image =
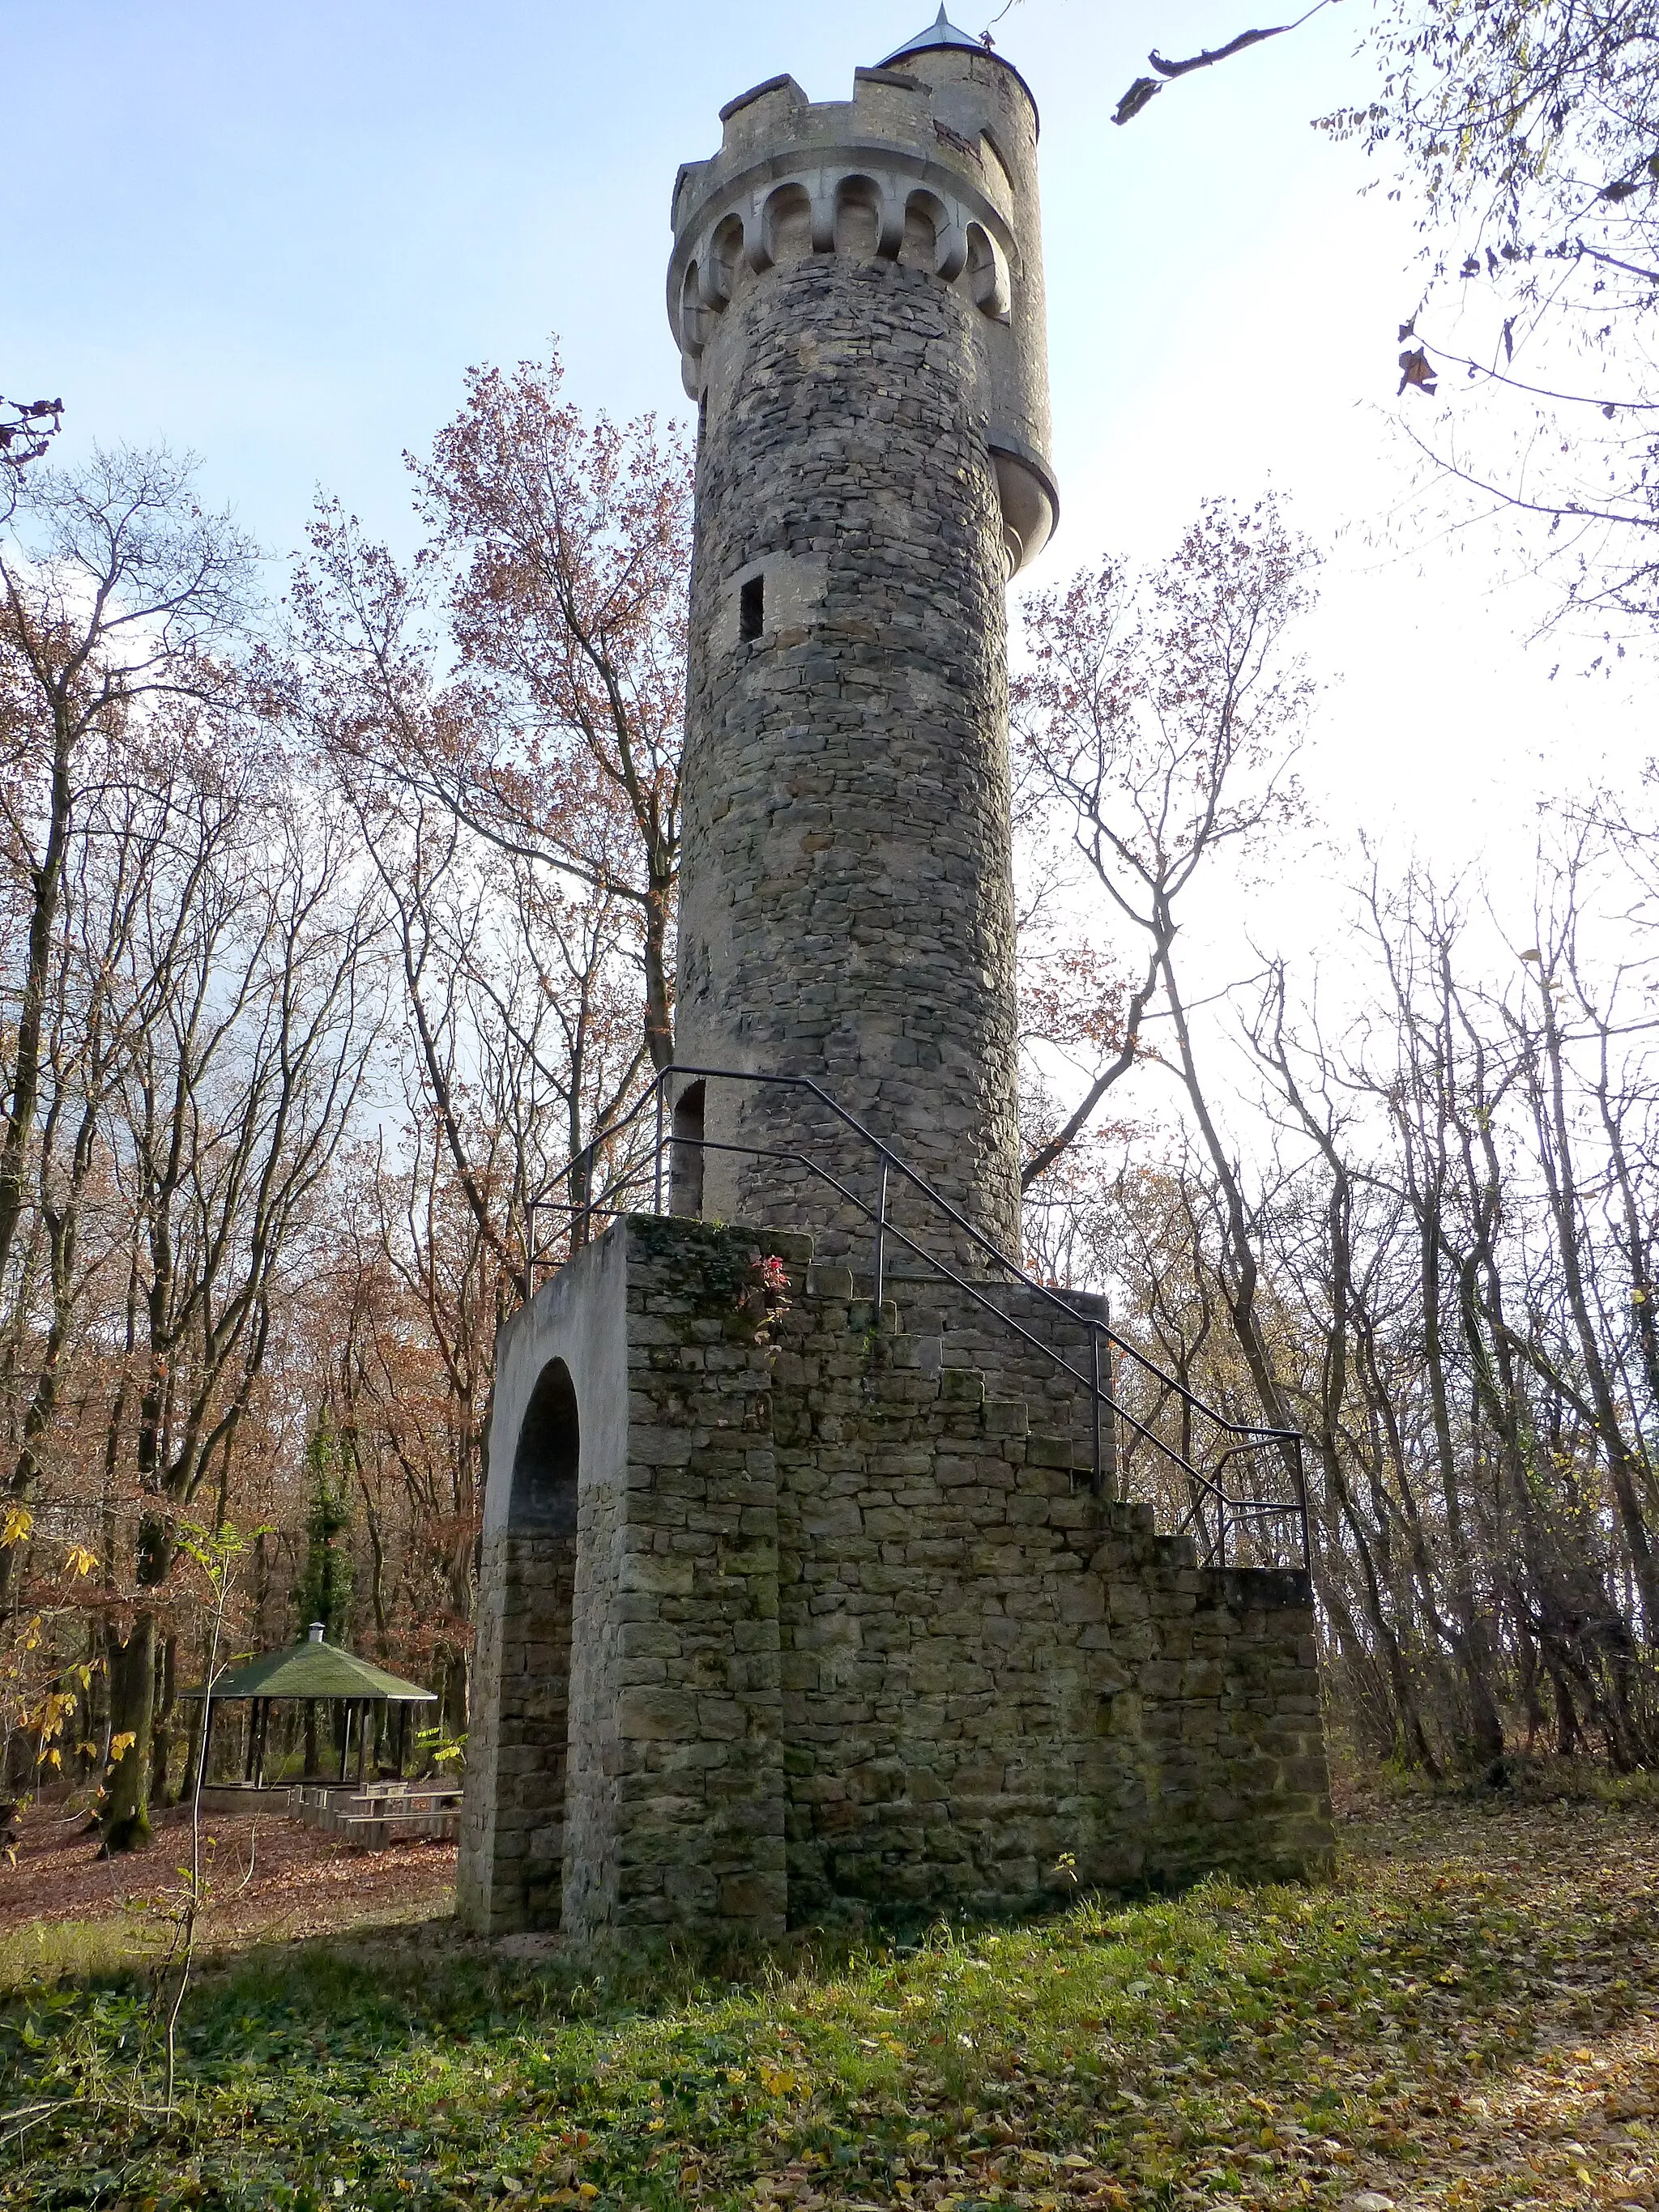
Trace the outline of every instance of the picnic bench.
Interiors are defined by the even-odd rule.
[[[463,1790],[454,1784],[391,1781],[362,1784],[350,1791],[301,1786],[297,1793],[299,1814],[309,1824],[337,1835],[353,1848],[379,1848],[405,1840],[455,1840],[459,1835]]]

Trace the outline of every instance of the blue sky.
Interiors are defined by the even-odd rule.
[[[817,97],[846,97],[854,65],[878,59],[932,13],[927,0],[854,0],[821,13],[748,4],[482,5],[466,12],[426,4],[62,0],[7,42],[27,64],[27,97],[12,96],[2,153],[9,228],[0,388],[65,398],[64,445],[162,436],[204,455],[207,483],[276,555],[295,546],[319,483],[398,543],[413,538],[401,451],[422,448],[458,403],[465,364],[538,355],[558,331],[576,399],[619,413],[685,410],[661,300],[675,167],[714,149],[720,105],[745,86],[787,68]],[[1155,554],[1209,491],[1252,497],[1271,482],[1333,555],[1306,646],[1328,688],[1308,775],[1341,853],[1360,823],[1450,858],[1503,855],[1525,833],[1534,797],[1597,759],[1628,781],[1648,747],[1638,683],[1548,682],[1553,649],[1519,650],[1532,609],[1525,590],[1496,590],[1486,540],[1430,544],[1419,558],[1373,538],[1405,487],[1393,412],[1396,329],[1420,289],[1407,214],[1374,190],[1364,157],[1310,129],[1314,114],[1365,94],[1370,77],[1353,53],[1365,0],[1340,0],[1300,31],[1178,84],[1123,131],[1109,118],[1149,47],[1191,52],[1263,18],[1247,0],[1019,0],[995,33],[1039,98],[1061,530],[1033,580],[1056,581],[1107,545]],[[965,29],[986,19],[956,0]]]
[[[661,307],[668,197],[678,161],[713,150],[720,105],[744,86],[787,67],[817,97],[846,97],[852,72],[918,27],[926,0],[800,12],[743,5],[487,6],[465,13],[425,5],[66,3],[30,53],[40,97],[9,119],[8,198],[23,264],[5,322],[6,386],[64,386],[74,434],[167,435],[203,450],[218,482],[272,542],[292,537],[315,478],[369,506],[398,505],[398,451],[424,441],[454,404],[464,363],[534,352],[558,329],[578,397],[622,411],[683,405]],[[1352,167],[1308,130],[1308,116],[1357,80],[1338,9],[1297,37],[1183,84],[1125,132],[1109,128],[1109,111],[1154,38],[1173,49],[1229,33],[1237,5],[1100,9],[1073,0],[1021,0],[997,32],[1041,100],[1059,434],[1074,466],[1134,441],[1150,396],[1202,368],[1208,414],[1243,418],[1251,404],[1228,337],[1240,287],[1296,282],[1281,234],[1300,195],[1348,195]]]

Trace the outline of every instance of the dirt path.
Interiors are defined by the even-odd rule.
[[[356,1850],[294,1819],[204,1816],[210,1904],[200,1933],[209,1948],[235,1948],[271,1937],[297,1937],[448,1913],[453,1903],[456,1850],[453,1844],[409,1843],[375,1851]],[[96,1838],[78,1833],[85,1815],[65,1818],[61,1807],[37,1807],[23,1818],[15,1865],[0,1868],[0,1933],[40,1923],[105,1921],[128,1914],[142,1929],[143,1915],[177,1897],[190,1849],[189,1813],[181,1807],[160,1816],[155,1841],[147,1850],[100,1861]]]

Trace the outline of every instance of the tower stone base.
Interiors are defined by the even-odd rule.
[[[562,1926],[578,1940],[629,1931],[766,1936],[851,1913],[1031,1909],[1069,1893],[1068,1854],[1084,1886],[1173,1885],[1218,1868],[1253,1878],[1306,1875],[1328,1863],[1333,1846],[1310,1591],[1302,1573],[1195,1568],[1188,1540],[1155,1534],[1149,1510],[1092,1496],[1091,1424],[1028,1346],[992,1369],[999,1331],[952,1330],[939,1284],[914,1283],[878,1317],[844,1267],[813,1268],[806,1237],[679,1219],[622,1219],[543,1291],[501,1338],[459,1898],[462,1918],[484,1932]]]

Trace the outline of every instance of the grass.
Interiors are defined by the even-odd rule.
[[[918,1946],[799,1954],[716,1980],[674,1959],[584,1972],[463,1942],[443,1923],[349,1942],[267,1948],[210,1967],[185,2013],[178,2112],[161,2112],[143,1982],[63,1933],[0,2009],[9,2141],[0,2154],[0,2204],[35,2207],[446,2207],[506,2202],[628,2212],[706,2207],[1071,2207],[1370,2205],[1365,2191],[1400,2204],[1659,2203],[1659,1823],[1650,1803],[1489,1802],[1400,1800],[1352,1827],[1339,1881],[1316,1892],[1209,1883],[1178,1899],[1120,1905],[1081,1899],[1067,1914],[1018,1928],[939,1928]]]
[[[135,1915],[83,1921],[40,1922],[0,1934],[0,2000],[9,1999],[70,1979],[90,1980],[130,1976],[134,1966],[163,1944],[167,1930],[141,1923]]]

